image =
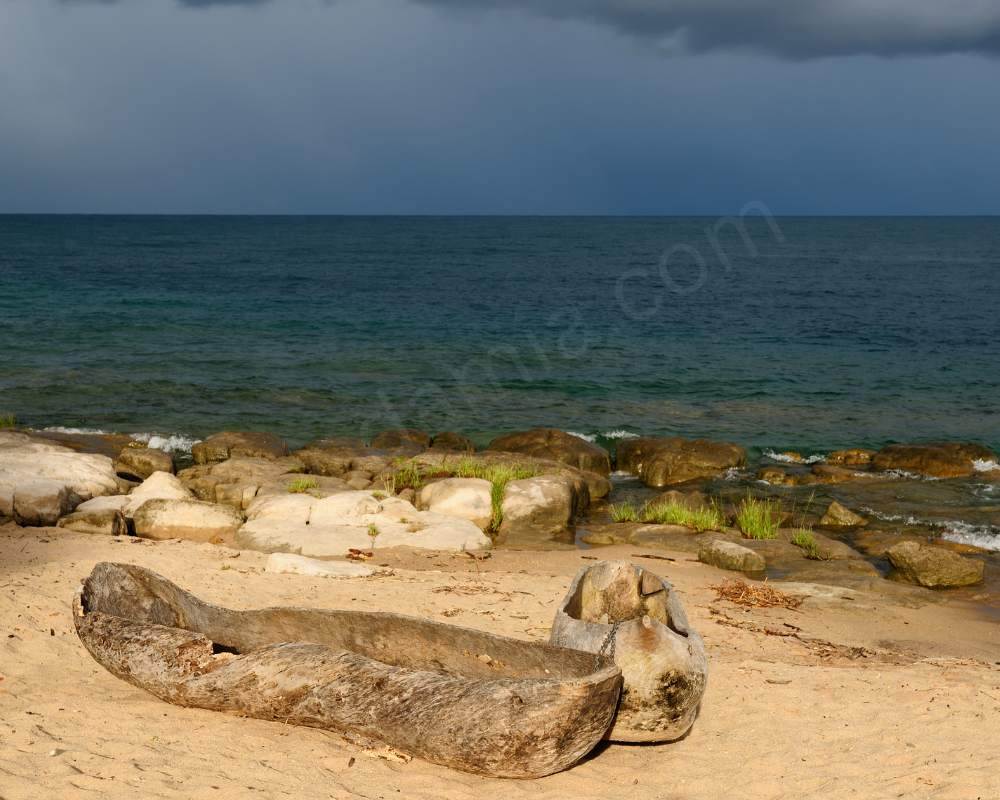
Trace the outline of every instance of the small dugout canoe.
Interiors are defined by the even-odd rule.
[[[236,611],[206,603],[154,572],[132,564],[99,563],[75,595],[73,611],[77,633],[90,654],[112,674],[170,703],[347,733],[378,740],[410,755],[460,770],[493,777],[534,778],[565,770],[583,757],[604,737],[615,715],[622,681],[620,669],[606,657],[391,613],[289,608]]]

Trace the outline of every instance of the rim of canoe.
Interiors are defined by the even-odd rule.
[[[408,754],[456,769],[494,777],[533,778],[564,770],[583,758],[604,736],[614,719],[621,687],[621,672],[611,659],[594,654],[393,613],[282,607],[237,611],[205,602],[155,572],[133,564],[98,563],[74,597],[73,612],[77,633],[90,654],[112,674],[170,703],[319,728],[376,739]]]

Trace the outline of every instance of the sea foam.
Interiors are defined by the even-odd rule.
[[[971,545],[993,551],[1000,551],[1000,526],[986,524],[978,525],[958,520],[930,520],[911,515],[890,514],[877,511],[869,507],[862,507],[862,511],[871,517],[890,522],[900,522],[907,525],[917,525],[929,527],[939,530],[943,539],[958,543]]]
[[[799,460],[784,453],[779,453],[771,449],[767,449],[762,452],[764,456],[774,461],[785,463],[798,464],[796,463],[810,464],[825,461],[826,456],[822,454],[814,454]]]

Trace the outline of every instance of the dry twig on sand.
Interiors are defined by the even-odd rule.
[[[720,585],[710,587],[717,593],[717,599],[724,599],[735,604],[750,607],[759,607],[763,608],[780,607],[795,610],[801,605],[803,599],[775,590],[766,584],[749,584],[740,580],[728,580]]]

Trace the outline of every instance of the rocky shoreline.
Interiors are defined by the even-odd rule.
[[[1000,479],[997,453],[973,443],[893,444],[878,450],[856,448],[832,452],[821,460],[790,452],[769,454],[751,466],[745,449],[737,444],[679,437],[623,438],[614,453],[569,432],[542,428],[499,436],[481,451],[461,433],[389,429],[368,440],[344,437],[321,438],[294,450],[273,433],[228,431],[195,443],[188,458],[126,436],[9,429],[0,432],[0,518],[25,526],[52,526],[84,533],[209,542],[241,548],[328,560],[402,546],[431,550],[477,552],[496,547],[548,549],[626,544],[688,552],[708,564],[770,579],[811,580],[853,587],[885,579],[930,588],[960,588],[970,600],[998,605],[997,553],[942,538],[934,517],[968,513],[970,521],[1000,530],[1000,510],[994,503],[961,504],[969,490],[991,497]]]

